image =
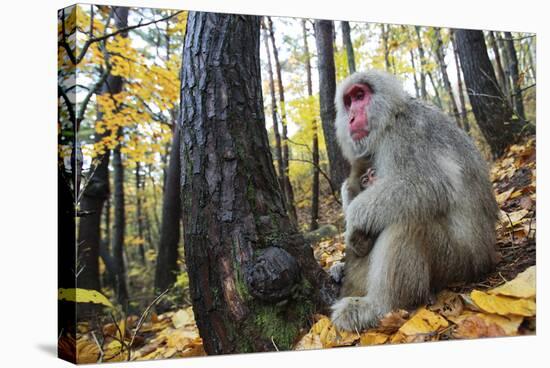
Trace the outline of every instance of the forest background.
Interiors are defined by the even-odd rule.
[[[529,29],[529,26],[524,26],[524,29]],[[502,14],[502,13],[497,11],[496,15],[497,14]],[[47,259],[48,257],[40,257],[43,258]],[[503,19],[507,19],[508,18],[503,18]],[[49,258],[52,258],[51,255]],[[40,159],[39,163],[41,161]],[[506,15],[504,16],[506,17]],[[536,26],[532,26],[534,27]],[[503,28],[502,26],[501,28]],[[535,28],[531,28],[533,29]],[[25,157],[24,155],[23,157]],[[45,233],[47,233],[46,231]]]

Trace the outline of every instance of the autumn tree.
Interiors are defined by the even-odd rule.
[[[341,24],[343,43],[346,51],[349,70],[350,74],[355,73],[356,69],[354,52],[352,43],[351,38],[351,32],[349,22],[343,21]]]
[[[182,113],[180,122],[182,151],[182,180],[181,185],[185,256],[189,274],[190,290],[198,327],[208,354],[214,354],[289,349],[294,339],[313,312],[330,300],[333,294],[329,280],[313,258],[312,251],[288,216],[273,165],[264,119],[259,60],[260,18],[253,16],[190,12],[183,56],[186,63],[182,70]]]
[[[460,62],[463,70],[465,83],[471,106],[478,125],[489,145],[494,156],[500,156],[508,145],[514,141],[514,125],[511,120],[512,114],[510,107],[499,91],[496,76],[488,55],[484,37],[482,31],[466,30],[460,29],[455,32]]]
[[[504,40],[508,55],[509,63],[508,67],[509,71],[509,75],[511,76],[512,86],[511,91],[513,92],[512,99],[514,104],[515,112],[521,121],[525,121],[525,115],[522,94],[521,86],[520,75],[518,67],[518,59],[515,46],[514,45],[514,39],[511,32],[504,32],[505,40]]]
[[[347,176],[349,172],[349,165],[343,156],[337,142],[334,124],[336,113],[334,103],[336,88],[333,39],[333,22],[325,20],[315,20],[314,24],[317,53],[319,80],[320,109],[321,119],[328,157],[329,158],[330,176],[332,183],[335,187],[340,187]]]

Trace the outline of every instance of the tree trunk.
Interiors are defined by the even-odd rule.
[[[353,46],[351,39],[349,22],[343,21],[341,23],[343,42],[343,44],[346,50],[348,65],[350,74],[355,73],[356,69],[354,53]],[[305,28],[305,23],[304,26]]]
[[[127,310],[128,294],[126,284],[126,275],[124,261],[124,244],[125,222],[124,193],[124,168],[120,151],[121,146],[120,141],[113,151],[113,166],[114,178],[113,182],[114,190],[114,219],[112,255],[115,266],[116,274],[116,284],[115,293],[117,297],[117,301],[121,304],[124,310]],[[128,23],[128,12],[129,8],[123,7],[113,7],[115,23],[117,29],[126,28]],[[121,126],[117,133],[117,137],[121,137],[123,133]],[[116,77],[119,81],[121,91],[123,81],[121,77]],[[120,34],[127,38],[127,31]]]
[[[500,53],[496,39],[493,31],[489,31],[488,34],[489,39],[493,52],[495,56],[495,61],[496,69],[498,77],[499,84],[502,89],[502,95],[508,97],[509,95],[509,85],[507,76],[504,71],[502,64]]]
[[[179,256],[178,253],[178,247],[180,239],[181,226],[180,222],[181,218],[180,179],[181,174],[180,157],[180,130],[176,124],[174,129],[170,154],[169,163],[166,180],[166,189],[163,194],[162,213],[162,221],[155,274],[155,289],[160,292],[164,291],[168,288],[176,281],[178,269],[177,261]]]
[[[513,98],[512,99],[514,104],[515,112],[521,121],[525,122],[525,117],[522,94],[519,75],[518,66],[518,62],[517,55],[512,35],[509,31],[504,33],[505,38],[504,42],[506,47],[509,58],[509,62],[508,67],[512,82],[512,86],[511,90],[513,94]]]
[[[456,47],[456,43],[455,34],[454,30],[451,30],[451,42],[452,42],[454,58],[456,67],[457,75],[458,92],[461,109],[460,110],[460,114],[462,122],[462,126],[463,126],[466,132],[470,133],[470,126],[467,115],[467,111],[465,97],[461,69],[461,65],[460,67],[458,52]]]
[[[310,232],[318,228],[319,210],[319,193],[320,189],[319,180],[319,156],[318,133],[318,124],[315,118],[312,121],[312,129],[313,133],[312,142],[312,158],[313,166],[312,189],[310,221]],[[307,81],[307,91],[310,98],[313,96],[311,66],[311,58],[309,49],[306,24],[306,20],[302,19],[302,25],[306,73]],[[350,74],[354,72],[355,65],[354,62],[349,64],[350,70]],[[344,30],[344,23],[347,24],[348,40],[349,38],[349,23],[343,21],[342,26]],[[353,59],[353,49],[351,49],[351,56]]]
[[[322,20],[315,20],[315,36],[316,40],[319,78],[320,110],[320,114],[329,162],[330,174],[332,185],[339,188],[348,175],[350,169],[349,165],[343,156],[337,142],[334,124],[336,115],[334,102],[336,87],[335,75],[334,52],[332,40],[333,26],[332,21]]]
[[[435,50],[436,55],[441,72],[445,88],[449,97],[452,112],[458,125],[461,126],[461,121],[458,109],[452,88],[447,71],[447,67],[445,63],[445,56],[443,48],[444,47],[440,29],[439,28],[435,28],[436,45]]]
[[[417,43],[420,60],[420,78],[421,96],[423,100],[427,101],[428,98],[426,82],[426,63],[425,54],[422,42],[420,30],[420,26],[415,26],[415,30],[417,37]]]
[[[281,111],[282,137],[282,159],[284,171],[283,174],[284,191],[287,203],[287,209],[292,220],[297,224],[297,216],[294,204],[294,196],[292,187],[289,176],[289,153],[288,140],[287,123],[285,99],[280,62],[279,63],[278,50],[276,44],[272,21],[270,17],[268,17],[268,26],[273,52],[278,85],[279,100]]]
[[[126,283],[126,275],[124,259],[125,216],[125,210],[124,206],[125,202],[124,193],[124,168],[120,150],[121,146],[119,143],[113,151],[113,166],[114,178],[113,182],[114,190],[114,218],[112,255],[115,266],[116,274],[116,285],[115,292],[118,301],[122,306],[125,311],[127,309],[128,295]]]
[[[434,75],[430,72],[427,72],[427,75],[434,90],[434,103],[440,108],[442,108],[442,102],[439,93],[438,86],[435,82],[433,76]]]
[[[386,29],[386,25],[384,24],[380,24],[381,30],[381,37],[383,45],[384,55],[385,65],[385,69],[389,72],[391,67],[389,51],[388,38],[388,33]]]
[[[237,353],[254,351],[287,350],[317,308],[331,301],[334,294],[330,280],[314,259],[311,247],[306,243],[287,214],[275,173],[264,120],[259,54],[260,32],[260,17],[252,16],[189,12],[182,67],[182,112],[181,119],[182,169],[181,184],[185,255],[188,268],[192,301],[198,326],[207,354]]]
[[[140,242],[138,246],[140,259],[142,265],[146,265],[145,253],[144,244],[144,228],[143,224],[142,201],[142,190],[140,170],[140,162],[136,162],[135,177],[136,201],[136,212],[138,232],[138,236]]]
[[[415,56],[414,49],[410,46],[409,53],[412,68],[413,70],[413,78],[415,90],[415,97],[418,98],[421,96],[420,88],[418,78],[417,80],[417,75],[415,61]],[[410,32],[408,27],[403,25],[402,27],[402,31],[407,35],[407,39],[411,40],[411,37]]]
[[[280,136],[278,123],[277,110],[277,101],[275,91],[270,49],[268,39],[268,37],[265,24],[263,24],[263,34],[264,44],[267,56],[269,81],[271,100],[271,108],[274,134],[275,138],[275,150],[278,167],[278,177],[281,187],[284,192],[285,189],[285,182],[284,184],[285,171],[282,156],[281,138]]]
[[[508,145],[514,141],[514,127],[511,121],[511,111],[507,103],[501,96],[498,89],[495,73],[489,58],[482,31],[476,31],[460,29],[456,31],[456,38],[458,51],[470,102],[475,117],[479,127],[491,148],[493,156],[500,156]]]

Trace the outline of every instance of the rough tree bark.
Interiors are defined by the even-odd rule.
[[[320,190],[319,179],[319,155],[318,132],[318,123],[315,118],[311,121],[313,134],[312,141],[312,155],[313,169],[311,202],[310,223],[310,232],[318,228],[319,212],[319,194]],[[306,20],[302,19],[302,28],[304,48],[305,63],[307,82],[307,91],[310,98],[313,96],[311,68],[311,59],[308,42]],[[351,74],[355,71],[355,64],[353,60],[353,64],[349,64]],[[349,23],[347,26],[348,37],[349,39]],[[353,58],[353,49],[351,49],[351,58]],[[342,24],[343,30],[344,28],[344,24]],[[348,53],[348,59],[350,56],[348,51]]]
[[[494,70],[490,61],[482,31],[464,30],[459,28],[456,32],[457,46],[467,91],[474,115],[479,127],[491,148],[492,155],[496,157],[503,153],[507,145],[514,141],[514,126],[511,121],[512,112],[508,104],[502,97],[499,91]]]
[[[343,21],[341,23],[343,42],[343,44],[346,50],[348,65],[350,74],[355,73],[356,69],[354,52],[352,43],[351,38],[351,32],[349,22]]]
[[[259,54],[260,17],[252,16],[189,12],[183,55],[181,117],[182,171],[181,184],[185,255],[188,268],[192,301],[198,327],[207,353],[216,354],[289,349],[294,339],[316,309],[331,301],[334,294],[333,284],[314,260],[311,247],[306,243],[286,213],[282,195],[276,178],[264,120]]]
[[[321,120],[325,139],[330,171],[330,176],[333,186],[339,188],[349,173],[349,165],[343,156],[337,142],[334,123],[336,114],[334,102],[336,88],[333,40],[333,22],[326,20],[315,20],[315,35],[317,50],[318,67],[319,77],[320,111]]]
[[[435,51],[436,57],[440,68],[445,88],[449,97],[452,112],[458,125],[458,126],[462,126],[460,116],[454,95],[450,81],[447,71],[447,66],[445,62],[445,54],[443,48],[444,47],[440,29],[435,27],[435,42],[436,40]]]
[[[175,123],[171,147],[167,173],[165,190],[163,194],[162,213],[162,222],[160,232],[160,238],[155,275],[155,289],[161,292],[170,287],[176,280],[178,268],[177,262],[178,258],[178,247],[180,239],[181,227],[180,221],[181,217],[180,180],[181,173],[180,156],[180,128]]]
[[[390,60],[389,44],[387,43],[389,42],[388,38],[388,31],[385,24],[380,24],[381,30],[381,36],[383,47],[384,53],[385,67],[386,71],[390,72],[391,65]]]
[[[460,113],[461,118],[463,127],[466,132],[470,132],[470,126],[467,115],[466,101],[464,93],[463,81],[462,76],[458,53],[456,46],[455,34],[454,30],[451,30],[451,39],[452,45],[457,74],[457,82],[458,94],[461,108]]]
[[[504,33],[505,38],[504,41],[507,51],[509,58],[509,62],[508,67],[511,78],[512,84],[511,88],[512,94],[512,99],[514,104],[515,112],[519,118],[524,122],[525,120],[525,115],[522,94],[519,75],[518,64],[518,60],[513,38],[512,34],[509,31]]]
[[[267,17],[268,23],[268,28],[271,41],[277,78],[279,97],[279,101],[281,113],[282,137],[282,159],[284,171],[283,179],[284,189],[287,205],[287,209],[292,220],[297,224],[297,216],[294,201],[293,189],[290,181],[289,172],[289,163],[290,155],[288,143],[287,118],[286,113],[285,97],[280,63],[278,55],[278,50],[276,44],[273,23],[270,17]]]
[[[281,142],[281,138],[279,130],[277,111],[277,101],[274,83],[273,70],[272,66],[270,49],[268,40],[268,36],[266,28],[265,23],[262,22],[264,45],[267,54],[268,70],[269,82],[271,101],[271,108],[274,134],[275,138],[275,148],[276,158],[278,166],[278,177],[282,189],[285,190],[283,179],[285,174],[283,160]]]

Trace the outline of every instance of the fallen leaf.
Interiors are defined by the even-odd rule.
[[[392,334],[398,330],[407,320],[410,314],[405,310],[396,310],[398,311],[393,311],[387,314],[380,320],[379,324],[376,329],[379,333],[380,332],[387,334]]]
[[[464,308],[464,303],[459,295],[448,290],[444,290],[437,295],[437,299],[435,303],[429,306],[428,305],[428,309],[441,315],[447,318],[453,316],[457,316],[461,314]]]
[[[495,295],[499,295],[510,296],[518,298],[535,298],[536,294],[536,266],[531,266],[524,271],[518,275],[511,281],[507,282],[503,285],[488,291],[489,294]]]
[[[495,196],[497,201],[497,203],[502,204],[507,200],[509,199],[511,195],[515,188],[508,189],[510,190],[500,193]]]
[[[491,314],[477,313],[466,311],[465,313],[457,317],[452,317],[450,320],[458,326],[452,335],[458,338],[470,338],[485,337],[508,336],[512,336],[516,335],[519,327],[523,321],[523,317],[519,316],[502,316]]]
[[[486,312],[502,315],[507,315],[534,316],[536,313],[536,303],[531,299],[517,299],[512,297],[497,295],[491,295],[477,290],[473,290],[470,295],[474,303],[481,309]]]
[[[65,300],[80,303],[90,303],[101,304],[113,308],[113,306],[109,300],[103,295],[99,292],[95,290],[84,289],[80,288],[58,288],[58,300]]]
[[[183,327],[187,325],[194,325],[195,321],[193,312],[192,307],[188,307],[188,308],[178,310],[172,317],[172,322],[175,328],[178,328]]]
[[[365,332],[360,335],[360,345],[363,346],[378,345],[386,343],[389,339],[390,336],[384,333],[376,332]]]
[[[420,334],[427,334],[435,332],[439,330],[448,326],[448,323],[446,319],[439,315],[422,307],[400,328],[398,332],[403,334],[409,336]]]
[[[309,332],[300,339],[296,345],[295,344],[294,350],[306,350],[319,349],[323,348],[323,346],[320,339],[320,335]]]

